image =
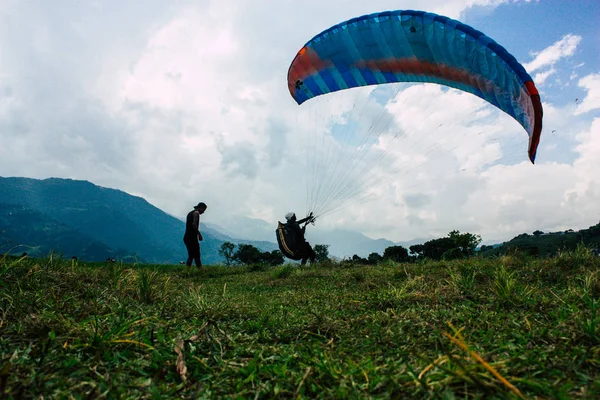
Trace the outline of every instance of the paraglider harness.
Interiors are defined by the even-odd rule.
[[[279,247],[280,251],[288,258],[295,260],[301,260],[304,256],[304,252],[301,246],[301,242],[299,243],[296,236],[296,232],[292,229],[289,223],[283,223],[278,221],[278,226],[276,230],[276,234]],[[305,226],[309,223],[314,223],[314,219],[310,219],[303,225]]]

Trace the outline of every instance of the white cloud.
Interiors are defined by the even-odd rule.
[[[587,93],[585,98],[579,102],[578,106],[576,110],[576,114],[581,114],[593,110],[600,108],[600,74],[591,74],[579,80],[578,86],[586,89]]]
[[[600,154],[600,118],[595,118],[589,129],[578,135],[579,144],[576,148],[580,155],[574,164],[573,168],[576,175],[572,182],[572,188],[565,192],[563,201],[561,205],[568,208],[570,212],[577,215],[582,219],[588,217],[594,217],[600,219],[600,178],[598,171],[600,171],[600,159],[597,154]]]
[[[538,85],[542,85],[546,80],[548,77],[556,73],[556,69],[555,68],[551,68],[541,73],[537,73],[534,78],[534,82]]]
[[[189,206],[203,200],[211,206],[205,220],[215,222],[231,212],[274,222],[291,209],[301,213],[306,205],[306,177],[316,180],[328,176],[336,184],[338,175],[324,173],[324,164],[314,164],[316,170],[307,169],[307,145],[320,141],[321,146],[340,146],[333,138],[329,122],[346,123],[350,111],[375,88],[366,88],[357,103],[357,92],[346,91],[330,102],[325,98],[298,107],[287,93],[286,72],[294,53],[315,33],[343,19],[376,11],[398,8],[398,1],[360,2],[308,0],[300,6],[286,2],[204,1],[166,7],[161,0],[91,8],[82,3],[58,13],[51,7],[24,7],[11,26],[0,26],[0,161],[1,174],[39,177],[56,176],[83,179],[136,194],[174,215],[183,215]],[[328,216],[319,222],[319,227],[341,226],[397,240],[446,234],[451,229],[471,230],[496,239],[496,225],[507,236],[524,229],[563,224],[569,218],[568,207],[555,215],[552,210],[570,189],[584,210],[588,186],[572,184],[585,179],[566,163],[545,164],[543,151],[538,158],[542,164],[533,166],[526,160],[527,135],[515,120],[489,106],[477,97],[432,85],[404,87],[389,105],[365,101],[364,118],[357,124],[364,134],[381,114],[381,136],[372,142],[387,150],[386,157],[370,172],[380,175],[387,166],[396,172],[371,189],[376,199]],[[457,19],[472,5],[496,6],[503,1],[485,0],[404,1],[402,8],[428,9]],[[568,117],[575,107],[556,110],[545,104],[545,126],[582,143],[591,140],[591,134],[575,137],[576,132],[588,132]],[[550,46],[532,62],[541,79],[550,74],[557,59]],[[564,39],[557,52],[566,56],[572,39]],[[562,149],[562,142],[551,142],[544,133],[541,144]],[[374,175],[345,175],[358,181]],[[558,184],[547,185],[549,175]],[[321,105],[328,111],[319,115]]]
[[[526,70],[531,73],[545,67],[551,67],[559,60],[573,55],[577,47],[581,41],[581,36],[571,34],[567,34],[561,39],[540,52],[534,53],[535,57],[533,61],[523,64]]]
[[[565,164],[549,163],[535,166],[525,162],[514,166],[500,166],[494,167],[482,174],[483,182],[472,194],[466,206],[475,211],[475,216],[485,229],[482,233],[483,237],[509,238],[514,236],[514,232],[526,232],[533,227],[544,229],[570,222],[574,224],[581,221],[574,221],[571,210],[560,207],[563,195],[570,187],[574,174],[571,167]],[[547,179],[552,175],[552,180]]]

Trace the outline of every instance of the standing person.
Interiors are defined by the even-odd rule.
[[[207,204],[201,202],[194,206],[193,210],[188,213],[186,219],[186,228],[183,240],[188,252],[188,257],[186,263],[187,267],[192,265],[192,260],[194,261],[198,269],[202,268],[200,248],[200,243],[203,239],[202,235],[199,230],[200,215],[204,213],[207,208]]]

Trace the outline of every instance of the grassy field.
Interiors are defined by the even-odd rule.
[[[492,260],[475,258],[463,261],[404,264],[386,263],[373,267],[339,264],[275,267],[209,267],[205,273],[176,266],[92,264],[54,258],[38,259],[0,258],[0,398],[370,398],[600,398],[600,259],[581,248],[550,259],[540,260],[511,256]]]

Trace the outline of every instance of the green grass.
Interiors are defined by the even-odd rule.
[[[543,261],[514,255],[493,260],[477,258],[459,261],[410,264],[383,263],[376,267],[329,263],[315,266],[251,267],[208,267],[206,273],[182,267],[85,263],[51,257],[43,259],[0,258],[0,398],[322,398],[559,398],[596,398],[600,397],[600,259],[582,248]]]

